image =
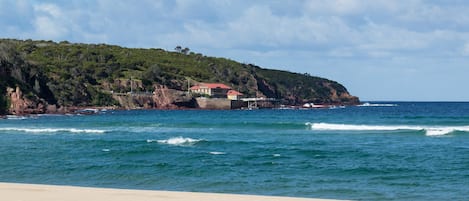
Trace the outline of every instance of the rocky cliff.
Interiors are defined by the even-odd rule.
[[[188,108],[192,108],[196,107],[195,100],[191,95],[185,92],[167,88],[166,86],[157,85],[155,88],[154,94],[152,98],[155,104],[155,108],[164,109],[169,109]]]
[[[74,107],[93,107],[112,106],[130,109],[137,108],[159,108],[170,109],[195,106],[192,97],[184,92],[192,85],[199,82],[216,82],[223,83],[239,91],[249,97],[264,97],[280,99],[283,104],[299,105],[305,102],[332,104],[355,104],[359,102],[358,98],[349,94],[345,87],[334,81],[309,75],[276,70],[265,69],[255,65],[241,63],[227,59],[210,57],[195,53],[172,52],[159,49],[135,49],[103,44],[73,44],[65,41],[58,43],[50,41],[43,41],[0,39],[0,114],[10,113],[15,114],[29,113],[62,112]]]

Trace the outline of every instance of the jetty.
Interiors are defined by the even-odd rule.
[[[239,99],[247,104],[247,109],[270,108],[275,108],[279,107],[280,101],[280,100],[273,98],[265,98],[261,97],[259,98],[240,98],[242,99]]]

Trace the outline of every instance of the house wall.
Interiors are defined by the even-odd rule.
[[[222,88],[210,88],[203,86],[200,87],[194,90],[191,90],[191,92],[196,93],[202,94],[206,94],[211,97],[216,98],[227,98],[227,94],[230,89]]]
[[[195,90],[191,90],[191,92],[201,94],[206,94],[210,96],[211,96],[211,90],[207,88],[199,88]]]
[[[227,98],[231,100],[238,100],[239,98],[239,96],[237,95],[228,95]]]

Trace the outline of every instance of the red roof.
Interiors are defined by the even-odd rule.
[[[212,89],[217,88],[227,89],[231,89],[232,88],[224,84],[218,83],[199,83],[201,84],[194,86],[190,88],[195,90],[201,88],[199,87],[204,87]],[[197,88],[194,88],[195,87]]]
[[[189,89],[193,90],[196,90],[200,88],[200,86],[196,85],[194,86],[193,86]]]
[[[242,96],[243,94],[235,90],[229,90],[227,93],[227,95],[231,95]]]

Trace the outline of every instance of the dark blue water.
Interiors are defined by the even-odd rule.
[[[366,200],[469,200],[469,103],[393,103],[333,109],[296,110],[210,111],[108,111],[99,115],[85,116],[70,115],[40,116],[0,120],[0,181],[101,187],[231,193]]]

